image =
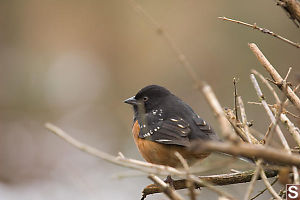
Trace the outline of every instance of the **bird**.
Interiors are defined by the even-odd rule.
[[[179,159],[175,154],[175,152],[180,153],[190,166],[194,165],[196,162],[204,159],[211,154],[207,152],[196,153],[191,150],[192,143],[198,140],[206,141],[219,140],[217,135],[209,124],[197,114],[193,110],[189,105],[173,94],[167,89],[158,85],[148,85],[137,92],[137,94],[125,100],[124,102],[133,106],[134,113],[132,131],[133,137],[136,145],[140,153],[145,160],[150,163],[169,166],[171,167],[178,168],[182,167],[182,164]]]

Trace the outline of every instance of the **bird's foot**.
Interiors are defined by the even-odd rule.
[[[169,184],[172,188],[176,188],[174,186],[174,179],[171,179],[173,178],[169,175],[168,175],[164,182]]]

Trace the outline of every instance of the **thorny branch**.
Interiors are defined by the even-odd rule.
[[[262,28],[256,25],[256,23],[252,24],[254,25],[247,23],[243,22],[238,20],[232,19],[225,17],[219,17],[219,19],[221,19],[225,21],[228,21],[243,25],[249,27],[253,28],[253,29],[261,31],[263,33],[268,34],[285,42],[294,46],[298,48],[300,48],[300,44],[298,43],[293,42],[273,32],[265,28]]]

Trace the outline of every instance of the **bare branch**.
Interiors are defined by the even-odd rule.
[[[209,183],[215,185],[219,185],[219,186],[232,184],[245,183],[251,181],[251,179],[254,173],[254,170],[249,170],[249,171],[233,173],[229,174],[224,174],[207,176],[203,176],[197,177],[204,182]],[[148,194],[161,193],[161,189],[154,185],[150,185],[144,189],[143,194],[150,195]],[[175,180],[174,183],[174,187],[176,190],[183,189],[187,188],[186,181],[184,180]],[[268,178],[276,176],[278,172],[273,170],[268,170],[267,168],[265,171],[266,175]],[[196,184],[196,187],[206,187],[206,185],[204,185],[200,183],[201,184]],[[258,179],[262,179],[259,176]]]
[[[190,196],[190,200],[196,200],[196,196],[194,184],[193,180],[191,179],[190,172],[190,168],[187,162],[180,153],[176,152],[175,153],[175,154],[182,164],[183,167],[186,172],[186,182],[189,192]]]
[[[293,90],[293,92],[295,92],[299,89],[300,85],[299,83]],[[286,99],[285,103],[284,101],[284,105],[286,105],[288,103],[289,99]]]
[[[247,118],[245,110],[244,104],[242,100],[241,96],[238,96],[238,100],[237,98],[238,101],[241,114],[242,121],[243,123],[243,127],[248,140],[248,143],[252,143],[251,139],[251,135],[249,131],[249,128],[247,124]]]
[[[206,99],[213,110],[217,119],[218,119],[219,123],[221,127],[221,131],[222,131],[224,137],[229,139],[233,141],[238,141],[238,139],[232,130],[232,129],[226,118],[225,114],[213,91],[210,86],[204,83],[204,85],[202,89],[203,93],[204,94]]]
[[[251,72],[259,77],[264,84],[265,82],[265,84],[269,89],[273,95],[275,99],[277,104],[280,104],[281,100],[280,102],[280,99],[274,89],[270,84],[265,78],[264,76],[257,71],[253,69],[252,68]]]
[[[237,100],[238,96],[237,93],[237,89],[236,85],[237,81],[235,77],[233,78],[234,90],[234,110],[237,121],[238,121],[238,111]]]
[[[263,169],[260,170],[260,174],[262,178],[262,179],[264,182],[267,188],[274,198],[278,200],[282,200],[282,199],[277,193],[269,182],[266,175],[265,174],[263,170]]]
[[[180,176],[184,176],[185,172],[176,169],[172,167],[162,165],[158,165],[145,162],[137,160],[125,158],[122,154],[118,154],[122,156],[116,157],[114,156],[98,150],[77,140],[66,133],[61,129],[50,123],[46,123],[45,125],[48,130],[49,128],[49,130],[69,143],[80,150],[96,157],[117,165],[138,170],[144,172],[152,174],[165,175],[169,175],[171,174]]]
[[[291,166],[296,165],[294,166],[300,167],[300,156],[297,154],[287,154],[287,152],[276,148],[270,147],[266,147],[262,145],[255,145],[246,143],[242,143],[234,144],[227,142],[221,142],[207,141],[203,142],[199,141],[193,145],[193,150],[196,154],[204,151],[217,152],[221,152],[233,155],[234,156],[239,156],[246,157],[251,159],[254,157],[258,159],[260,158],[268,162],[274,163],[280,165],[287,165]]]
[[[261,169],[261,165],[262,161],[260,158],[260,160],[256,162],[256,166],[257,165],[253,175],[252,177],[246,193],[244,199],[244,200],[248,200],[249,199],[254,187],[255,182],[259,176]]]
[[[267,189],[266,187],[265,189],[261,191],[256,195],[249,200],[254,200],[255,199],[259,196],[263,194]],[[274,178],[276,179],[271,183],[272,187],[278,180],[278,178]]]
[[[225,111],[227,119],[230,123],[237,134],[243,141],[248,142],[248,135],[250,138],[251,143],[255,144],[259,144],[260,142],[252,135],[251,134],[247,135],[246,134],[243,129],[240,128],[233,112],[231,109],[226,109]]]
[[[257,30],[261,31],[263,33],[268,34],[285,42],[294,46],[298,48],[300,48],[300,44],[298,43],[293,42],[273,32],[265,28],[262,28],[256,25],[256,23],[255,22],[252,26],[252,24],[250,24],[237,20],[224,17],[218,17],[218,18],[223,20],[226,21],[234,22],[235,23],[250,27]]]
[[[276,70],[267,59],[259,49],[254,43],[249,44],[249,46],[250,48],[256,56],[259,61],[264,67],[272,77],[278,87],[287,97],[296,107],[300,112],[300,100],[299,98],[290,87],[286,84],[282,78]]]
[[[299,128],[294,125],[285,114],[281,113],[280,116],[280,120],[281,120],[283,124],[285,124],[288,130],[291,134],[299,147],[300,147],[300,132]]]
[[[252,74],[251,73],[250,77],[256,91],[258,96],[260,99],[262,104],[270,118],[281,141],[281,142],[283,145],[288,154],[291,154],[291,151],[289,145],[280,128],[277,124],[277,121],[275,117],[264,99],[264,95],[263,95],[261,90],[254,75]],[[296,166],[293,166],[292,169],[293,169],[294,177],[294,181],[297,185],[299,182],[299,175],[298,170]],[[278,114],[280,117],[281,113],[282,109],[281,109]],[[272,193],[273,195],[273,191],[269,191]],[[282,108],[282,104],[281,107],[279,108]]]
[[[253,84],[260,101],[262,101],[261,102],[273,124],[275,127],[276,132],[277,132],[282,144],[283,144],[284,148],[289,152],[290,152],[290,148],[280,128],[277,124],[276,121],[277,121],[271,110],[268,105],[261,90],[255,77],[252,73],[250,76],[250,78]]]

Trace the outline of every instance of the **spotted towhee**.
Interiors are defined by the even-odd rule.
[[[198,161],[207,157],[210,153],[193,153],[189,148],[192,142],[199,139],[204,140],[218,140],[217,136],[209,124],[198,116],[192,109],[192,108],[165,88],[157,85],[150,85],[142,89],[134,96],[124,101],[126,103],[133,105],[134,111],[134,121],[132,129],[134,140],[141,154],[145,160],[151,163],[165,165],[173,167],[181,167],[182,165],[174,153],[179,152],[188,162],[191,165]]]

